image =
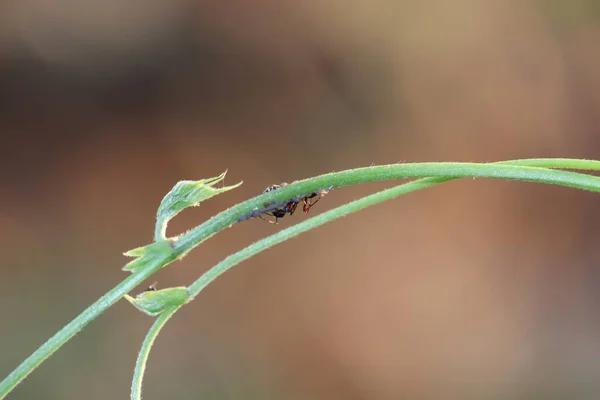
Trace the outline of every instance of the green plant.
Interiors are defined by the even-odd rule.
[[[600,192],[600,178],[592,175],[567,171],[561,169],[600,170],[600,161],[571,159],[527,159],[485,164],[467,163],[431,163],[397,164],[362,168],[327,174],[300,181],[250,199],[218,214],[202,224],[179,236],[167,237],[166,233],[168,221],[185,209],[240,185],[218,188],[214,186],[224,179],[225,173],[217,177],[198,181],[181,181],[163,199],[158,210],[153,243],[129,251],[124,254],[135,258],[122,268],[132,274],[90,306],[35,351],[0,383],[0,400],[4,397],[31,372],[85,326],[116,302],[124,297],[140,310],[151,316],[158,316],[145,339],[136,364],[131,395],[132,399],[140,399],[143,375],[149,352],[154,341],[161,329],[180,307],[190,302],[210,283],[230,268],[266,249],[316,227],[362,209],[416,190],[427,188],[454,179],[466,177],[507,179],[558,185],[591,191]],[[373,194],[318,215],[267,237],[229,256],[209,270],[188,287],[179,287],[144,292],[134,298],[126,294],[157,271],[175,260],[180,259],[201,243],[220,231],[237,223],[284,204],[291,199],[298,199],[323,188],[337,188],[352,184],[403,178],[421,178]]]

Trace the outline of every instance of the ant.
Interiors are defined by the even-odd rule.
[[[294,213],[299,203],[298,201],[292,200],[288,202],[282,207],[279,207],[271,211],[266,212],[263,214],[272,216],[275,218],[275,222],[269,221],[268,222],[278,224],[278,219],[284,217],[288,212],[291,216]],[[288,185],[288,183],[284,182],[279,184],[272,185],[266,188],[263,193],[271,192],[272,191]]]
[[[283,207],[279,207],[271,211],[268,211],[263,214],[275,217],[275,222],[269,221],[268,222],[277,224],[279,218],[283,218],[287,214],[293,215],[298,205],[302,202],[303,206],[302,208],[304,213],[307,214],[312,206],[317,203],[320,199],[322,197],[328,193],[330,189],[323,189],[312,193],[299,199],[292,199],[286,203]],[[288,183],[282,182],[284,183],[272,185],[266,188],[263,193],[266,193],[288,185]],[[316,196],[317,198],[312,201]]]

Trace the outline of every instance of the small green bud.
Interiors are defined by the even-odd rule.
[[[180,306],[185,304],[189,301],[190,295],[188,289],[185,287],[174,287],[158,290],[148,290],[141,293],[134,298],[128,295],[123,296],[139,310],[150,316],[156,316],[158,315],[168,308]]]

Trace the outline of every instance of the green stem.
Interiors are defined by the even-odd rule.
[[[156,242],[167,239],[166,237],[166,233],[167,225],[168,221],[163,218],[158,220],[157,221],[155,225],[154,240]]]
[[[323,188],[336,187],[366,182],[413,177],[434,177],[448,179],[464,177],[481,177],[519,180],[554,184],[587,190],[600,191],[600,177],[565,171],[559,171],[536,167],[543,167],[600,170],[600,161],[564,159],[534,159],[532,160],[518,160],[501,163],[480,164],[466,163],[432,163],[398,164],[384,166],[361,168],[323,175],[294,183],[280,189],[261,195],[237,205],[215,216],[204,223],[180,236],[174,243],[172,253],[135,272],[89,307],[41,346],[25,360],[0,383],[0,400],[4,397],[39,365],[85,326],[130,291],[158,270],[188,252],[208,238],[237,222],[245,219],[264,208],[264,203],[275,202],[283,202],[289,199],[308,194]]]
[[[167,322],[181,306],[171,306],[173,307],[166,308],[156,319],[154,323],[149,330],[139,352],[134,372],[131,389],[131,400],[141,400],[142,384],[148,358],[151,348],[161,330]]]
[[[466,163],[432,163],[398,164],[360,168],[327,174],[308,179],[302,180],[246,201],[219,214],[204,223],[180,236],[174,244],[175,249],[183,253],[188,251],[214,234],[229,226],[236,221],[245,219],[254,212],[263,208],[266,202],[281,202],[325,188],[334,188],[367,182],[407,178],[440,177],[451,178],[472,177],[516,180],[552,184],[599,192],[600,177],[572,172],[539,168],[546,163],[560,165],[556,160],[547,159],[511,161],[515,165],[506,165],[499,163],[482,164]],[[565,159],[564,164],[572,168],[596,170],[600,170],[600,161],[573,160]]]
[[[600,161],[596,160],[559,158],[537,158],[533,159],[522,159],[498,162],[494,164],[513,165],[547,168],[567,169],[578,170],[600,170]]]

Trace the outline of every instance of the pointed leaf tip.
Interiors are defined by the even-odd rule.
[[[167,240],[163,240],[130,250],[124,253],[125,256],[131,257],[135,257],[135,259],[126,264],[123,268],[124,271],[129,271],[134,272],[147,265],[153,263],[161,263],[168,259],[173,253],[173,249],[171,246],[171,241]]]

